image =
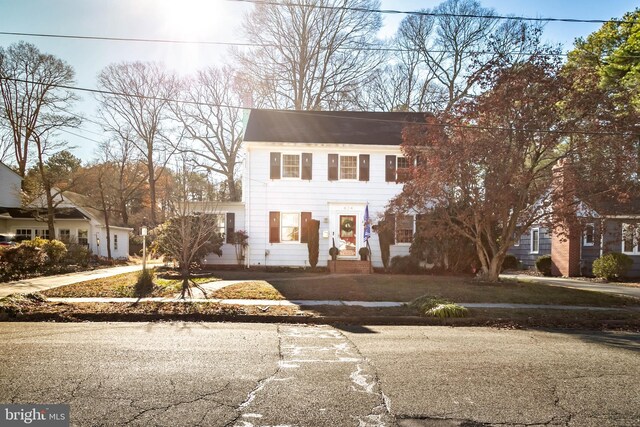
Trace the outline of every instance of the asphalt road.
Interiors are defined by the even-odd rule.
[[[640,426],[640,334],[623,333],[574,333],[463,328],[387,326],[338,328],[325,326],[199,323],[0,323],[0,403],[70,403],[72,425],[193,426],[444,426],[515,425]]]

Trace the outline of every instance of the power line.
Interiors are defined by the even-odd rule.
[[[610,19],[606,20],[598,19],[591,19],[540,17],[512,16],[505,15],[483,14],[466,14],[439,12],[425,10],[413,11],[386,9],[377,9],[357,7],[320,5],[307,5],[300,3],[283,3],[267,0],[225,0],[232,2],[250,3],[264,5],[284,7],[292,6],[333,10],[343,10],[368,13],[395,14],[436,17],[463,17],[485,19],[514,20],[523,21],[546,22],[583,23],[622,23],[626,21],[617,19]]]
[[[51,38],[105,41],[144,43],[175,44],[186,45],[190,44],[218,46],[270,48],[280,47],[280,45],[273,43],[236,42],[204,40],[166,39],[100,36],[65,34],[43,33],[15,32],[0,31],[0,35],[24,37]],[[390,47],[386,47],[379,45],[371,44],[366,45],[343,47],[338,47],[337,50],[383,52],[415,52],[416,50],[406,48]],[[507,55],[538,55],[548,57],[567,57],[569,52],[545,53],[524,52],[518,51],[512,51],[503,53]],[[429,53],[435,54],[448,53],[458,53],[452,50],[432,49],[427,49]],[[486,51],[468,51],[464,54],[475,55],[484,55],[496,52]],[[640,58],[640,55],[617,55],[618,58]],[[583,54],[588,54],[594,57],[599,57],[589,52],[583,52]]]
[[[237,109],[247,109],[246,107],[227,104],[216,104],[203,102],[142,95],[123,92],[117,92],[105,90],[57,84],[46,83],[47,86],[70,90],[113,96],[125,97],[191,105]],[[411,125],[420,125],[420,122],[402,120],[382,119],[363,117],[345,117],[340,115],[323,112],[292,110],[262,109],[268,111],[275,111],[287,114],[330,117],[345,120],[354,120],[374,122],[399,123]],[[577,130],[565,131],[546,129],[518,129],[519,131],[549,134],[572,135],[572,134],[587,135],[618,136],[640,135],[633,131],[624,132],[592,131],[581,131]],[[469,125],[458,125],[447,123],[435,123],[431,126],[488,130],[513,131],[513,129],[505,127]],[[5,80],[38,85],[45,85],[45,83],[14,78],[6,77],[0,77],[0,80]]]

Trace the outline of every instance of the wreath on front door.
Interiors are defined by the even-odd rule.
[[[346,219],[342,222],[341,226],[341,230],[346,233],[349,233],[353,231],[354,229],[354,222],[350,219]]]

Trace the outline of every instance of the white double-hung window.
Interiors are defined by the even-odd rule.
[[[639,244],[639,240],[640,229],[638,224],[622,223],[622,252],[626,254],[632,255],[636,255],[640,254]]]

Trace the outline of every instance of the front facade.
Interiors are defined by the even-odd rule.
[[[408,121],[416,122],[424,119],[424,114],[389,113],[302,112],[251,110],[245,132],[244,147],[246,152],[243,185],[244,218],[236,214],[236,229],[243,228],[249,234],[249,246],[246,251],[245,264],[249,266],[276,266],[309,267],[307,222],[311,219],[320,221],[319,266],[325,266],[330,259],[329,250],[334,245],[339,249],[338,260],[360,260],[359,250],[366,245],[364,238],[365,209],[367,205],[371,222],[375,225],[389,201],[401,191],[403,178],[408,166],[401,152],[402,132]],[[391,257],[408,254],[415,227],[415,216],[396,217],[396,242],[390,247]],[[369,242],[373,267],[383,267],[377,233],[372,233]],[[222,263],[215,255],[206,259],[211,263]]]

